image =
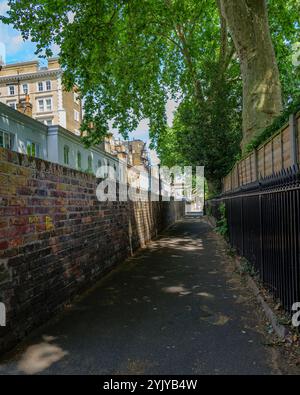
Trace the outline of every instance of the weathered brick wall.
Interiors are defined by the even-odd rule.
[[[45,322],[65,305],[72,298],[91,285],[107,271],[123,261],[135,250],[146,243],[161,230],[183,216],[185,206],[180,202],[99,202],[96,197],[97,179],[93,176],[41,160],[32,158],[0,148],[0,301],[5,303],[7,311],[7,327],[0,327],[0,350],[8,349],[35,327]]]

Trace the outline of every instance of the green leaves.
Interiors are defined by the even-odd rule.
[[[9,17],[0,17],[3,22],[12,24],[21,31],[23,38],[36,41],[39,56],[51,56],[51,49],[54,44],[60,47],[60,60],[64,73],[63,82],[69,90],[76,84],[84,101],[84,119],[81,130],[88,132],[84,139],[87,145],[100,142],[107,132],[110,120],[125,138],[136,127],[141,119],[149,117],[152,145],[157,148],[164,164],[194,164],[205,165],[207,177],[211,180],[220,180],[231,167],[240,151],[242,94],[239,64],[235,56],[234,46],[220,19],[219,11],[215,0],[32,0],[9,0]],[[270,25],[281,75],[285,103],[289,103],[299,90],[299,72],[292,64],[292,43],[299,41],[299,2],[295,0],[269,0],[268,4]],[[173,127],[167,129],[165,105],[169,97],[179,98],[180,104]]]
[[[228,227],[228,223],[226,213],[226,207],[225,203],[221,202],[218,208],[220,218],[219,219],[217,222],[216,231],[222,236],[226,238],[228,237],[228,231],[229,231]]]
[[[221,178],[225,176],[234,164],[240,151],[241,129],[241,83],[230,82],[230,71],[227,76],[220,77],[218,73],[219,68],[217,63],[212,63],[208,70],[210,70],[209,80],[211,84],[205,89],[208,99],[200,107],[198,102],[193,98],[186,98],[180,105],[176,113],[172,128],[161,134],[157,143],[157,149],[163,165],[169,166],[180,165],[184,165],[205,166],[205,174],[210,185],[216,192],[220,185]]]
[[[271,137],[283,127],[289,120],[290,115],[297,113],[300,109],[300,96],[294,99],[285,109],[279,117],[275,119],[273,123],[269,127],[265,129],[259,134],[253,138],[251,142],[245,147],[245,154],[249,153],[257,148]]]
[[[296,97],[300,96],[300,86],[299,82],[300,78],[300,70],[295,67],[292,60],[293,56],[293,44],[294,44],[300,41],[300,2],[296,0],[269,0],[268,4],[269,16],[269,22],[276,54],[277,61],[280,72],[281,82],[282,84],[284,104],[287,105]]]
[[[85,119],[82,126],[88,133],[87,142],[92,143],[101,140],[110,119],[124,136],[134,129],[142,118],[150,118],[151,134],[154,140],[166,126],[165,105],[169,96],[192,95],[195,90],[195,82],[205,78],[200,66],[215,45],[213,38],[218,32],[218,14],[214,0],[203,0],[200,5],[197,0],[87,0],[83,2],[78,0],[65,1],[53,0],[30,1],[26,0],[14,1],[10,0],[9,16],[1,19],[5,23],[12,23],[22,34],[25,39],[30,38],[37,43],[37,53],[41,56],[50,56],[53,44],[60,46],[60,61],[64,71],[64,84],[69,89],[76,84],[85,100]],[[88,127],[93,119],[93,128]]]

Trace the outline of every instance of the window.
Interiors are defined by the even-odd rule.
[[[82,158],[81,153],[79,150],[77,153],[77,167],[80,171],[82,164]]]
[[[101,160],[98,160],[98,168],[101,168],[102,164]]]
[[[43,99],[39,99],[38,102],[38,108],[39,112],[44,112],[45,110],[44,104],[44,100]]]
[[[90,154],[88,157],[88,171],[91,172],[92,170],[92,157]]]
[[[39,92],[43,92],[44,91],[44,87],[43,82],[38,82],[38,90]]]
[[[23,94],[28,95],[29,91],[28,84],[27,83],[22,85]]]
[[[46,90],[49,91],[51,90],[51,81],[49,80],[47,81],[46,82]]]
[[[28,156],[39,157],[39,145],[36,143],[28,140],[27,143],[27,154]]]
[[[8,149],[12,149],[13,147],[13,145],[14,135],[10,133],[6,132],[0,130],[0,147],[6,148]]]
[[[15,86],[14,85],[10,85],[9,87],[8,85],[8,94],[12,96],[15,95]]]
[[[65,165],[69,165],[69,147],[65,145],[64,148],[64,163]]]
[[[52,111],[52,98],[47,98],[43,99],[38,99],[38,110],[39,112]]]
[[[8,101],[6,104],[10,107],[16,110],[17,108],[17,102],[15,101]]]
[[[38,88],[38,92],[49,91],[52,89],[52,84],[50,80],[46,80],[48,81],[42,81],[38,82],[37,86]]]
[[[51,111],[52,109],[52,99],[50,98],[48,99],[46,99],[46,107],[47,111]]]
[[[79,112],[76,110],[74,110],[74,120],[78,122],[79,122],[80,118],[79,120],[80,117]]]

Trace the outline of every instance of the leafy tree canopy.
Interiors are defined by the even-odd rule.
[[[297,101],[300,96],[300,67],[296,67],[293,63],[293,56],[294,46],[296,43],[300,43],[300,2],[297,0],[269,0],[268,2],[269,20],[271,32],[275,49],[276,57],[279,68],[282,87],[283,89],[283,99],[285,107],[289,106],[291,101]]]
[[[239,64],[226,24],[219,11],[219,0],[53,0],[10,0],[8,16],[0,19],[19,29],[24,39],[30,39],[37,43],[37,53],[41,56],[52,56],[52,44],[60,46],[60,63],[64,70],[64,85],[70,89],[76,83],[84,100],[85,114],[82,129],[88,133],[84,140],[90,144],[99,142],[107,132],[109,121],[126,137],[130,131],[134,130],[142,118],[150,118],[150,134],[164,163],[175,164],[192,163],[204,165],[210,178],[224,176],[238,155],[241,130],[242,91]],[[292,45],[299,40],[299,0],[268,0],[270,26],[280,71],[285,103],[289,103],[299,91],[296,70],[292,63]],[[172,129],[166,127],[166,103],[169,98],[174,98],[181,102]]]
[[[105,134],[108,128],[108,121],[113,120],[115,125],[123,135],[136,128],[141,118],[149,118],[152,136],[165,127],[166,122],[165,107],[168,97],[177,97],[188,94],[197,88],[199,96],[204,94],[201,82],[205,77],[200,66],[210,53],[214,53],[219,42],[214,39],[218,33],[218,12],[214,0],[204,0],[200,2],[192,0],[101,0],[69,1],[57,0],[41,1],[23,0],[9,2],[10,9],[8,17],[1,18],[4,22],[12,24],[21,31],[23,38],[36,42],[39,54],[52,55],[51,47],[53,43],[60,46],[60,61],[64,71],[64,82],[67,88],[76,84],[85,100],[85,118],[82,129],[88,130],[91,141],[95,142]],[[91,120],[95,129],[91,129]],[[200,47],[205,42],[205,48]]]
[[[220,180],[227,174],[238,158],[240,152],[241,128],[241,84],[236,86],[235,81],[219,80],[216,74],[215,78],[218,83],[212,85],[209,94],[210,100],[200,107],[194,99],[185,99],[180,105],[175,116],[173,127],[167,129],[161,133],[158,140],[157,149],[163,165],[172,166],[178,164],[200,166],[205,166],[205,172],[211,193],[217,193],[220,188]]]

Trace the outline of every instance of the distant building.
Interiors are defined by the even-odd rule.
[[[128,165],[133,166],[143,166],[147,169],[149,166],[149,158],[147,149],[146,144],[144,141],[138,139],[125,141],[115,138],[111,132],[104,140],[101,146],[104,151],[109,153],[117,157],[121,160],[126,161]]]
[[[96,174],[98,167],[104,167],[104,176],[108,174],[108,165],[115,169],[119,181],[125,182],[124,168],[120,165],[120,161],[112,155],[104,151],[99,147],[85,148],[82,143],[80,137],[60,126],[47,126],[17,111],[0,102],[0,146],[21,153],[36,157],[81,171],[85,171]]]
[[[132,140],[130,141],[126,141],[125,144],[128,150],[128,164],[132,167],[133,171],[129,172],[129,182],[134,185],[134,184],[139,185],[141,189],[149,190],[151,184],[150,177],[150,169],[148,153],[145,142],[141,140]]]
[[[86,149],[81,142],[79,129],[82,121],[82,106],[75,87],[71,92],[67,92],[62,85],[62,72],[57,59],[48,59],[48,67],[40,67],[39,62],[35,61],[4,65],[0,68],[0,146],[16,151],[80,170],[96,173],[98,167],[107,168],[103,175],[108,176],[108,166],[115,169],[118,181],[133,183],[144,190],[149,188],[149,163],[146,145],[142,140],[124,141],[114,139],[112,134],[108,135],[102,144]]]
[[[62,70],[56,58],[48,59],[48,67],[40,67],[38,60],[5,65],[3,65],[0,74],[0,102],[6,104],[16,110],[19,103],[24,103],[28,94],[32,105],[30,116],[48,126],[54,125],[58,125],[78,135],[82,119],[82,107],[81,102],[76,92],[76,88],[69,92],[64,89],[62,83]]]
[[[131,165],[136,166],[143,166],[146,168],[150,167],[149,166],[149,158],[147,149],[146,144],[144,141],[138,139],[134,140],[128,141],[126,143],[128,148],[129,154],[129,158]]]
[[[146,144],[144,141],[138,139],[129,141],[124,141],[120,139],[115,139],[113,134],[109,134],[104,140],[101,146],[104,151],[110,154],[119,159],[120,163],[128,169],[128,181],[131,185],[135,185],[143,189],[149,189],[150,183],[149,179],[150,177],[150,167],[148,154]]]

